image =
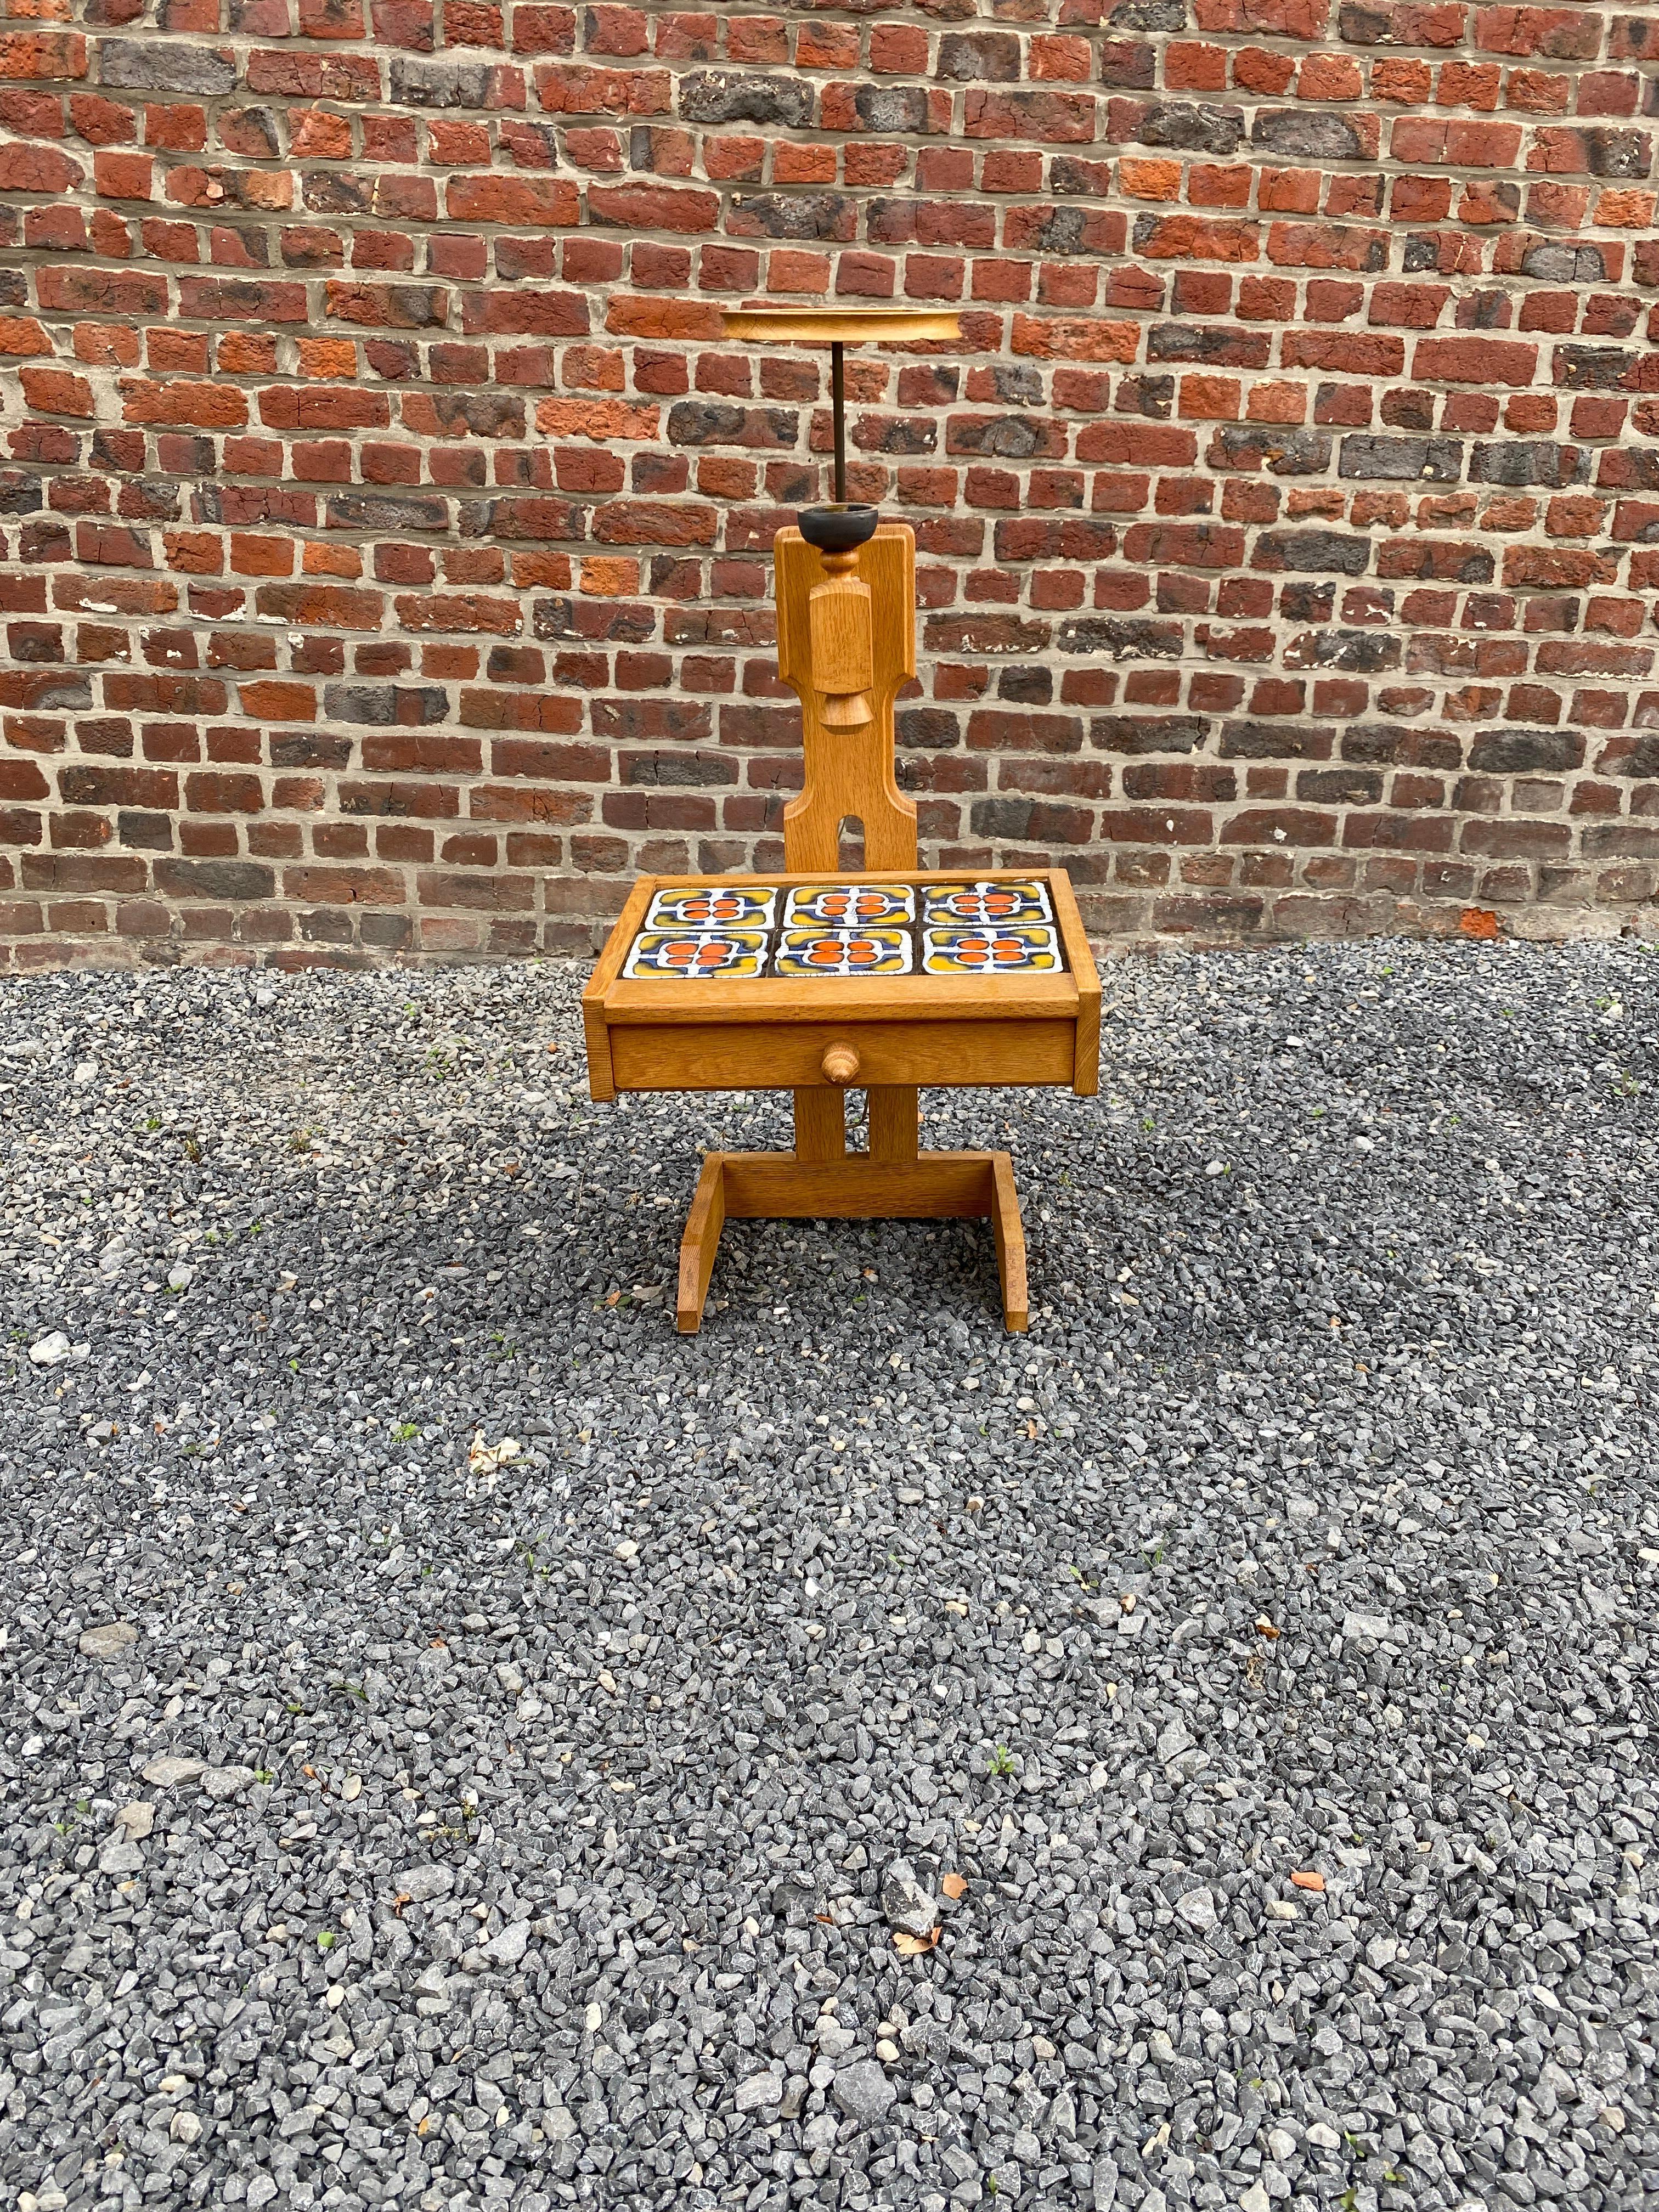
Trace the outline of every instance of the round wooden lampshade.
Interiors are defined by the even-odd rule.
[[[891,340],[953,340],[961,337],[959,311],[879,306],[836,306],[819,307],[772,306],[722,310],[723,331],[726,337],[765,342],[800,341],[839,344],[878,343]]]

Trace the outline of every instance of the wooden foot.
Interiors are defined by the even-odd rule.
[[[677,1316],[680,1333],[696,1333],[701,1322],[724,1221],[731,1218],[989,1218],[994,1231],[1006,1327],[1012,1332],[1024,1332],[1029,1317],[1024,1243],[1012,1162],[1007,1152],[940,1152],[890,1161],[860,1153],[824,1159],[804,1159],[797,1153],[711,1153],[705,1158],[680,1248]]]
[[[1030,1322],[1024,1238],[1011,1158],[1005,1151],[990,1154],[994,1201],[991,1214],[1006,1330],[1012,1333],[1025,1333]]]
[[[700,1326],[726,1213],[723,1167],[726,1155],[710,1152],[705,1158],[680,1246],[677,1303],[677,1324],[679,1334],[695,1334]]]

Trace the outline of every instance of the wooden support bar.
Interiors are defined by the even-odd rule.
[[[793,1153],[711,1153],[705,1158],[680,1248],[677,1307],[678,1329],[690,1334],[700,1328],[723,1224],[727,1218],[990,1218],[995,1243],[1005,1324],[1012,1333],[1026,1330],[1029,1316],[1024,1243],[1011,1157],[1006,1152],[927,1152],[890,1162],[857,1154],[815,1162]]]
[[[835,1088],[800,1088],[794,1091],[795,1155],[800,1161],[818,1164],[836,1161],[846,1157],[845,1092]]]
[[[1006,1152],[998,1152],[987,1156],[991,1170],[994,1200],[991,1214],[1003,1301],[1005,1328],[1012,1333],[1024,1333],[1029,1325],[1029,1301],[1024,1240],[1011,1158]]]
[[[874,1162],[891,1164],[916,1161],[919,1146],[919,1093],[915,1085],[878,1085],[868,1089],[869,1132],[869,1157]]]
[[[838,1162],[811,1164],[791,1154],[749,1153],[724,1155],[725,1212],[728,1218],[933,1218],[987,1217],[994,1212],[993,1155],[981,1152],[935,1152],[906,1162],[884,1163],[855,1154]]]
[[[681,1334],[696,1333],[700,1325],[726,1210],[725,1200],[724,1163],[727,1156],[715,1152],[706,1156],[680,1246],[677,1301],[677,1327]]]

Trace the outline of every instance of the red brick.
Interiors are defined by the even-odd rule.
[[[1602,32],[1599,19],[1578,7],[1540,7],[1506,5],[1478,9],[1474,18],[1474,41],[1481,51],[1517,55],[1541,55],[1557,60],[1586,60],[1596,58]]]
[[[1537,368],[1538,348],[1513,341],[1474,337],[1419,338],[1413,356],[1412,373],[1418,379],[1435,381],[1487,385],[1528,386],[1534,381]]]
[[[451,219],[518,225],[569,226],[580,220],[580,196],[575,185],[565,180],[497,174],[451,178],[446,187],[446,205]]]
[[[55,31],[34,31],[0,33],[0,80],[81,80],[88,72],[87,40],[78,34]]]

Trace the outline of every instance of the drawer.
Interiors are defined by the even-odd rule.
[[[984,1020],[617,1024],[608,1031],[611,1068],[617,1091],[793,1089],[831,1085],[823,1065],[834,1048],[844,1068],[849,1051],[857,1065],[838,1086],[1006,1085],[1073,1085],[1076,1064],[1077,1023],[1068,1018],[1004,1019]]]

